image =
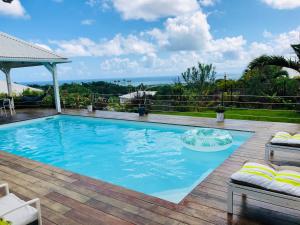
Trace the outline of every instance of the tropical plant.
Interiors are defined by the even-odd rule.
[[[220,105],[218,105],[215,109],[216,113],[224,113],[226,110],[224,106]]]
[[[108,99],[104,97],[98,97],[94,99],[94,108],[97,109],[103,110],[103,109],[107,107],[108,103]]]
[[[23,89],[22,96],[40,96],[41,95],[45,93],[42,91],[36,91],[29,88],[28,88],[24,90]]]
[[[298,45],[291,45],[294,51],[297,56],[297,59],[294,60],[290,59],[286,59],[285,57],[281,56],[273,56],[263,55],[255,59],[251,62],[250,63],[248,67],[248,70],[251,70],[255,68],[263,67],[267,65],[271,65],[276,66],[283,68],[284,67],[292,69],[298,72],[300,72],[300,44]]]
[[[215,67],[211,64],[206,64],[198,63],[198,67],[196,67],[188,68],[183,74],[182,72],[182,77],[185,82],[187,86],[197,91],[199,95],[200,94],[204,94],[207,90],[208,92],[208,87],[215,82],[215,78],[216,74]]]
[[[278,85],[274,84],[278,84],[278,80],[282,80],[283,79],[288,78],[288,73],[285,71],[280,68],[282,67],[275,66],[265,65],[267,66],[256,68],[254,68],[250,70],[246,70],[240,80],[244,85],[244,86],[247,90],[247,94],[256,95],[272,95],[278,93]]]

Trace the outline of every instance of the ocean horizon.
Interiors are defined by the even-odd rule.
[[[156,85],[171,84],[178,80],[178,76],[160,76],[152,77],[154,76],[151,76],[147,77],[130,77],[108,78],[90,79],[70,80],[60,80],[59,83],[60,85],[65,84],[77,83],[81,83],[96,82],[101,81],[119,84],[122,85],[128,85],[130,84],[134,86],[137,86],[141,84],[148,85]],[[23,82],[19,82],[20,84],[29,85],[52,85],[52,81],[48,81],[43,81]]]

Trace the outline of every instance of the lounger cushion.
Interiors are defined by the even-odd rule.
[[[273,144],[280,145],[280,144],[284,145],[299,146],[300,144],[300,134],[298,134],[292,135],[286,132],[277,132],[273,138],[271,139],[271,143]]]
[[[234,173],[231,177],[231,179],[242,182],[245,182],[250,184],[259,186],[263,188],[268,188],[268,187],[271,183],[276,173],[274,169],[269,166],[252,162],[248,162],[244,164],[244,165],[238,172]]]
[[[289,133],[285,132],[277,132],[274,136],[271,141],[272,144],[287,144],[288,139],[292,138],[291,137],[291,135]]]
[[[33,222],[37,220],[38,214],[37,210],[34,208],[30,206],[25,206],[11,213],[4,216],[4,219],[12,222],[13,225],[25,225]],[[1,198],[0,199],[0,216],[13,209],[25,203],[25,202],[12,193],[9,194]]]
[[[300,167],[292,166],[277,166],[276,170],[278,171],[287,170],[293,171],[299,173],[300,173]]]
[[[297,171],[285,170],[280,170],[282,171],[278,171],[275,177],[271,183],[268,188],[272,190],[274,190],[292,195],[299,196],[300,196],[300,173],[296,172]]]
[[[300,197],[300,172],[288,169],[293,167],[274,167],[257,163],[247,162],[240,170],[232,175],[231,178],[234,181],[250,184],[249,186],[257,186],[265,189],[287,194]]]

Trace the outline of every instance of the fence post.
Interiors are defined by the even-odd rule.
[[[222,91],[221,98],[221,105],[224,106],[224,91]]]
[[[227,75],[225,72],[224,79],[224,83],[225,81],[224,86],[224,92],[227,92]]]
[[[230,97],[231,101],[231,107],[233,107],[233,86],[231,83],[230,91],[231,99]]]
[[[226,107],[225,106],[224,101],[224,92],[225,94],[227,87],[226,86],[227,76],[225,72],[224,77],[224,87],[222,93],[222,106]]]

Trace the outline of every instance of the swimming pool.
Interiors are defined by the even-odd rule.
[[[87,176],[170,201],[176,203],[180,202],[189,192],[222,163],[241,145],[253,134],[249,132],[229,131],[233,138],[233,145],[224,151],[210,153],[193,151],[185,147],[182,142],[181,137],[185,132],[193,128],[188,126],[180,126],[151,123],[104,119],[63,115],[50,117],[0,126],[0,149],[4,151]]]

